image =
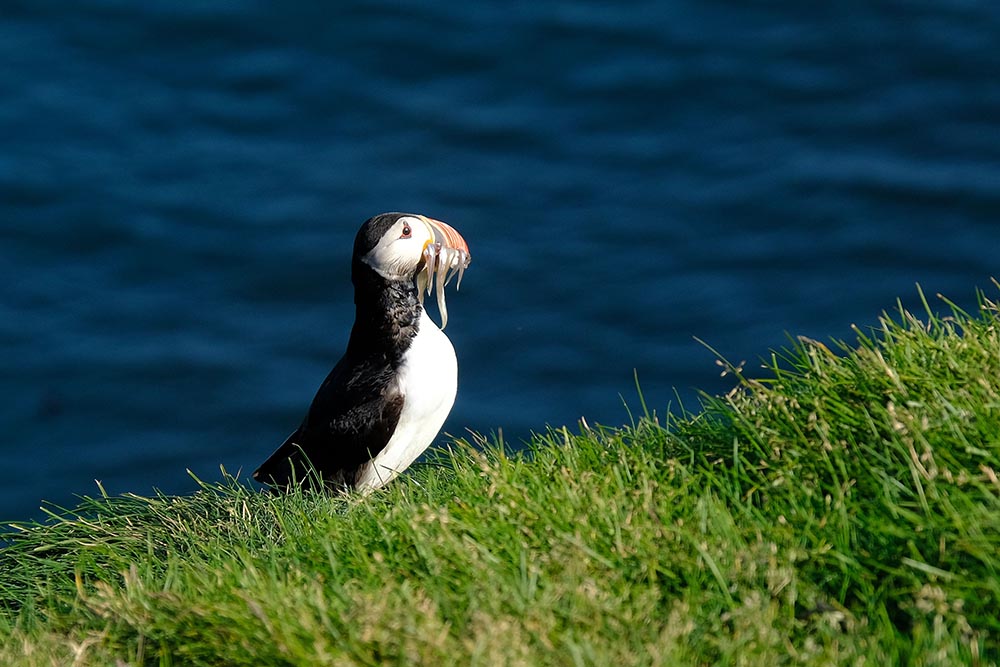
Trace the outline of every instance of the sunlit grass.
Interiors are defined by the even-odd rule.
[[[979,313],[966,314],[945,304],[948,315],[898,313],[848,347],[804,340],[772,360],[766,381],[750,379],[733,367],[738,386],[726,397],[707,399],[701,413],[658,418],[647,411],[628,428],[559,428],[535,437],[528,451],[511,455],[495,437],[471,445],[461,442],[368,499],[259,493],[230,478],[187,497],[94,497],[40,525],[25,525],[0,556],[0,665],[429,665],[996,664],[1000,641],[1000,334],[996,305],[983,297]]]

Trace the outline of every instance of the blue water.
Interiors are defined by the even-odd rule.
[[[696,388],[716,393],[730,388],[699,338],[749,367],[792,335],[851,338],[850,324],[869,325],[898,298],[916,307],[916,282],[969,308],[1000,266],[1000,3],[970,0],[923,2],[545,2],[529,4],[432,2],[257,3],[6,0],[0,17],[0,519],[34,517],[42,499],[67,504],[102,480],[109,492],[191,491],[190,469],[205,480],[218,479],[219,466],[249,472],[297,425],[316,388],[342,351],[353,317],[348,253],[361,221],[386,209],[422,212],[449,222],[465,234],[475,258],[460,292],[449,294],[450,325],[461,368],[459,397],[445,429],[456,434],[501,430],[512,443],[549,424],[628,421],[621,397],[637,409],[632,372],[637,371],[648,403],[661,412],[678,396],[694,408]]]

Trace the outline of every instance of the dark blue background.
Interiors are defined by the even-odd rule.
[[[719,393],[729,387],[696,335],[735,361],[758,359],[792,335],[851,338],[850,324],[869,325],[898,298],[917,306],[915,283],[974,308],[974,292],[1000,271],[1000,2],[920,2],[379,2],[307,3],[7,0],[0,11],[0,434],[0,518],[25,518],[45,499],[66,503],[102,479],[110,492],[192,489],[185,468],[215,480],[219,469],[251,471],[297,423],[320,382],[342,351],[353,315],[349,277],[350,242],[363,219],[385,210],[416,211],[449,221],[466,236],[475,257],[461,292],[449,294],[450,328],[461,366],[460,392],[446,430],[503,431],[514,442],[549,424],[628,421],[620,394],[637,409],[632,370],[637,369],[648,403],[662,412],[679,395],[696,408],[695,388]]]

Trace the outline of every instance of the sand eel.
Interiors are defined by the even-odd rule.
[[[367,220],[356,235],[352,263],[356,313],[346,352],[320,387],[301,426],[255,471],[253,479],[283,490],[295,484],[339,490],[355,489],[367,493],[389,482],[412,463],[434,440],[453,405],[457,388],[457,362],[453,346],[443,331],[448,319],[444,286],[457,274],[456,290],[471,260],[467,243],[455,229],[440,221],[414,214],[386,213]],[[424,295],[435,291],[442,322],[440,328],[431,320],[423,306]]]

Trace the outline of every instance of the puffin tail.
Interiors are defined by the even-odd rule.
[[[285,489],[308,482],[305,478],[312,474],[312,468],[302,446],[303,434],[300,427],[288,437],[256,470],[252,476],[254,480],[262,484],[268,485],[276,489]]]

